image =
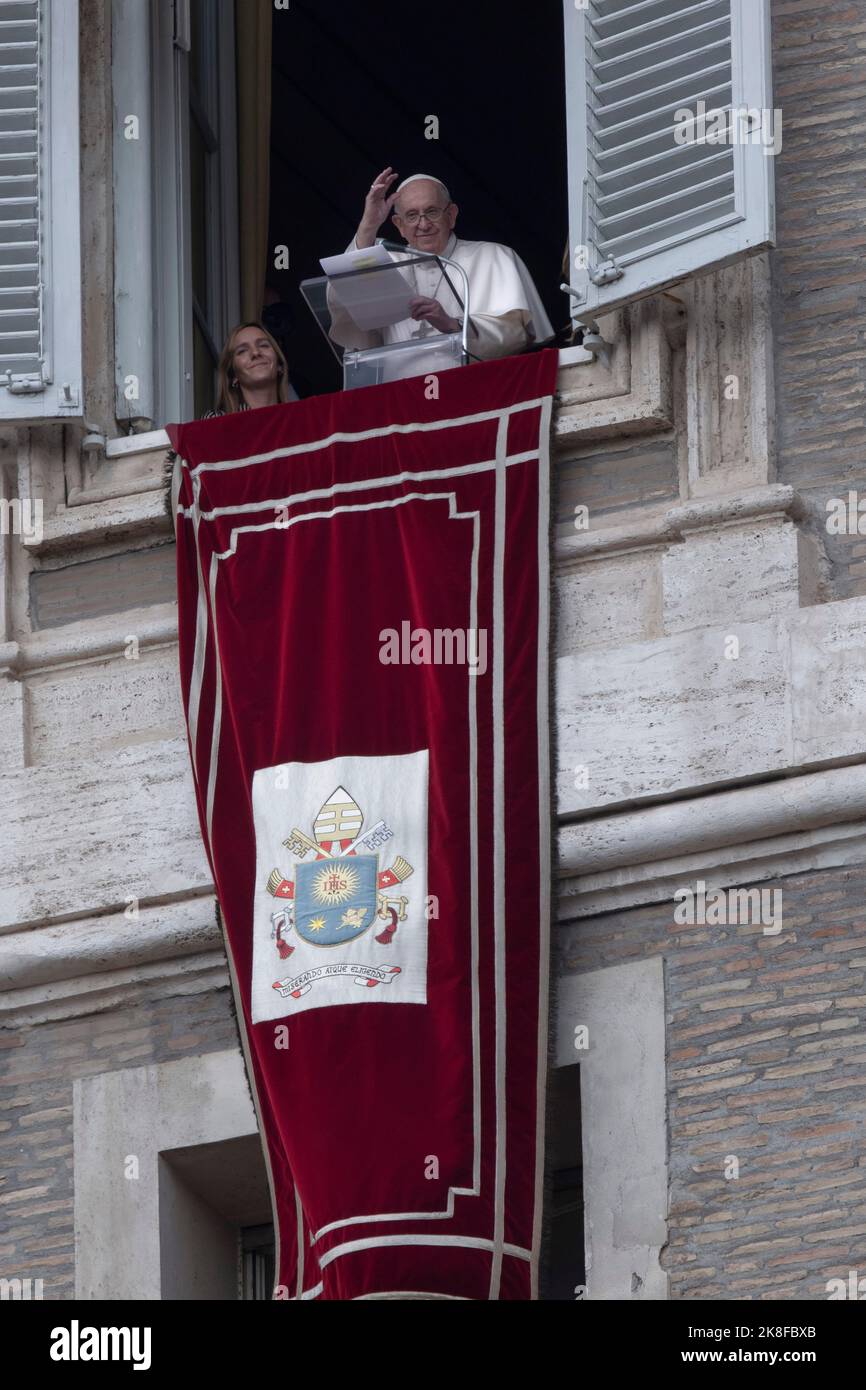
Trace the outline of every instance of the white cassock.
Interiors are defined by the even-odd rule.
[[[550,339],[554,332],[527,267],[513,249],[497,243],[464,241],[452,233],[443,253],[464,267],[469,281],[469,352],[476,358],[487,360],[525,351],[534,343]],[[362,349],[440,336],[439,331],[425,321],[407,319],[377,331],[360,330],[331,297],[329,306],[332,314],[331,337],[343,348]],[[464,282],[454,267],[441,267],[433,260],[406,265],[402,272],[411,282],[419,297],[437,299],[449,316],[463,321]],[[395,263],[402,264],[403,258],[396,253],[390,253]],[[358,250],[354,239],[347,251]]]

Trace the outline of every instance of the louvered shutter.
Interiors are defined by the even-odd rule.
[[[573,304],[575,317],[588,318],[692,275],[770,246],[774,236],[771,74],[769,0],[565,0],[565,19],[570,203],[571,285],[580,292]],[[762,125],[745,113],[765,113]]]
[[[81,282],[79,221],[78,0],[0,0],[0,419],[35,420],[81,414]]]

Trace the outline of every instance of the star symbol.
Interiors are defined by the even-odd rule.
[[[309,930],[313,932],[319,932],[323,930],[325,926],[324,918],[318,917],[311,920],[309,924]]]

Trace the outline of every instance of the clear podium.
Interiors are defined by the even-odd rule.
[[[448,334],[430,333],[416,339],[392,343],[384,342],[388,323],[376,323],[377,292],[374,277],[384,272],[394,273],[405,265],[431,259],[429,254],[414,256],[410,250],[404,258],[390,263],[302,281],[300,286],[302,294],[342,371],[344,389],[354,389],[448,370],[468,364],[468,294],[463,305],[463,330]],[[347,280],[359,282],[352,287],[355,310],[364,320],[361,328],[341,301],[341,282]],[[363,312],[357,311],[360,299]]]

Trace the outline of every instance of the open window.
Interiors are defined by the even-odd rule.
[[[555,328],[565,328],[773,243],[773,180],[769,0],[566,0],[527,11],[478,0],[461,15],[460,30],[384,0],[295,0],[281,7],[261,0],[114,0],[117,414],[135,430],[201,413],[213,403],[214,362],[231,324],[263,313],[286,353],[299,395],[337,389],[336,367],[298,290],[301,280],[320,274],[319,257],[343,250],[355,232],[370,179],[389,163],[401,173],[428,171],[446,181],[459,208],[458,235],[511,244],[526,261]],[[146,110],[148,149],[124,138],[123,114]],[[574,300],[561,292],[565,252]]]
[[[120,0],[114,0],[112,33],[115,100],[115,317],[117,419],[135,431],[201,413],[212,405],[214,360],[232,323],[267,312],[268,323],[285,349],[300,395],[337,389],[336,366],[298,290],[301,279],[320,274],[319,258],[343,250],[355,232],[370,179],[390,162],[404,174],[427,169],[448,182],[461,209],[459,231],[466,238],[507,242],[526,260],[555,326],[568,325],[568,301],[559,289],[566,230],[563,21],[557,5],[544,5],[531,15],[503,8],[499,0],[476,0],[461,16],[460,33],[420,12],[396,11],[387,0],[298,0],[278,9],[271,0]],[[126,139],[125,117],[142,111],[141,140]],[[496,33],[496,62],[479,61]]]
[[[424,171],[444,180],[460,210],[456,230],[460,238],[507,243],[526,261],[555,329],[569,326],[569,304],[560,287],[567,232],[564,101],[565,92],[562,12],[555,3],[512,7],[497,0],[473,0],[455,16],[424,7],[396,6],[388,0],[293,0],[288,10],[273,10],[273,37],[268,296],[281,306],[290,363],[303,378],[300,389],[335,390],[340,385],[336,365],[297,287],[301,280],[322,274],[318,258],[344,251],[355,234],[370,181],[389,164],[403,177]],[[275,267],[273,249],[288,247],[289,269]],[[395,227],[386,222],[379,235],[399,237]]]

